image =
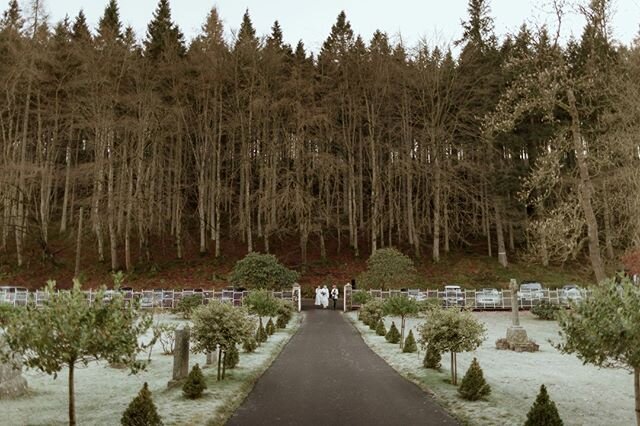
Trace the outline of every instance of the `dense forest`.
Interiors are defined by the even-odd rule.
[[[587,21],[580,38],[560,43],[564,12],[557,4],[558,28],[522,26],[517,33],[500,39],[494,33],[489,0],[470,0],[461,38],[452,46],[406,46],[381,31],[365,38],[354,33],[344,12],[339,14],[319,52],[311,54],[300,41],[294,48],[283,41],[283,30],[276,21],[269,36],[257,35],[248,11],[231,38],[214,7],[204,21],[200,34],[188,43],[172,18],[168,0],[160,0],[144,38],[123,27],[116,0],[109,1],[96,28],[91,30],[83,13],[52,25],[37,0],[22,10],[16,0],[11,0],[0,21],[0,256],[20,268],[32,255],[44,262],[57,262],[51,239],[66,238],[79,258],[89,245],[114,271],[152,262],[152,246],[163,236],[179,260],[185,257],[185,240],[198,240],[201,255],[223,256],[222,240],[242,241],[247,251],[268,252],[282,238],[297,238],[303,262],[310,243],[317,244],[324,258],[329,247],[366,257],[378,248],[396,245],[412,255],[439,261],[445,253],[485,240],[487,254],[505,266],[513,255],[545,265],[586,259],[598,281],[605,277],[605,267],[640,245],[640,92],[640,44],[622,45],[611,38],[611,0],[590,0],[578,6]]]

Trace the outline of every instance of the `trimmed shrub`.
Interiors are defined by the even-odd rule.
[[[278,290],[286,287],[290,288],[297,279],[299,274],[296,271],[290,270],[281,264],[274,255],[268,254],[262,254],[253,252],[248,254],[236,263],[230,277],[231,283],[235,286],[245,287],[249,289],[263,289]]]
[[[542,300],[534,305],[533,305],[531,309],[531,313],[535,315],[539,318],[543,320],[555,320],[560,309],[559,305],[552,303],[546,300]]]
[[[387,333],[385,325],[383,320],[381,319],[380,319],[376,327],[376,334],[379,336],[386,336]]]
[[[239,362],[239,353],[237,348],[235,344],[234,344],[225,352],[224,363],[226,369],[232,369],[236,367]]]
[[[192,314],[195,309],[203,304],[203,299],[202,295],[198,294],[194,294],[186,296],[179,300],[174,310],[174,313],[181,314],[184,319],[190,319]]]
[[[266,325],[265,330],[268,335],[272,335],[274,334],[276,330],[275,325],[272,320],[271,318],[270,318]]]
[[[125,411],[121,419],[121,424],[124,426],[138,426],[142,425],[149,426],[160,426],[163,424],[161,419],[157,412],[157,408],[153,402],[151,393],[148,388],[148,384],[145,382],[138,395],[134,398]]]
[[[285,317],[278,315],[278,316],[276,320],[276,327],[279,329],[284,329],[288,325],[288,321]]]
[[[360,311],[360,320],[364,323],[368,325],[370,329],[375,330],[378,322],[384,315],[384,301],[381,299],[373,299],[363,305]]]
[[[250,353],[254,352],[257,348],[258,344],[255,338],[251,337],[252,338],[246,339],[243,343],[243,349],[246,353]]]
[[[255,339],[257,341],[258,345],[267,341],[268,337],[262,322],[262,318],[260,318],[259,323],[259,325],[256,332]]]
[[[411,329],[406,339],[405,340],[403,347],[403,353],[415,353],[417,350],[417,345]]]
[[[462,380],[458,390],[459,395],[466,400],[475,401],[480,399],[490,394],[491,390],[490,386],[486,382],[483,375],[483,372],[476,358],[474,358],[470,366]]]
[[[425,368],[439,370],[441,366],[440,362],[442,357],[440,352],[436,349],[434,345],[427,345],[425,356],[423,361],[423,365]]]
[[[395,322],[392,322],[392,323],[385,337],[388,343],[396,344],[399,343],[401,338],[400,334],[396,326],[395,327]]]
[[[527,415],[527,419],[524,426],[562,426],[563,422],[560,417],[555,404],[549,397],[545,385],[542,385],[539,393],[535,401]]]
[[[207,388],[204,377],[200,368],[198,364],[195,364],[192,369],[187,378],[182,388],[184,396],[190,399],[196,399],[202,396],[203,391]]]

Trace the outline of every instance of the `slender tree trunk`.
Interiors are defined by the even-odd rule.
[[[504,238],[503,229],[503,225],[502,221],[500,203],[497,197],[494,197],[494,205],[496,225],[496,231],[498,250],[498,259],[501,266],[506,267],[508,266],[507,256]]]
[[[61,222],[60,229],[60,233],[65,233],[67,225],[67,217],[68,203],[70,192],[70,182],[71,160],[71,153],[70,146],[66,146],[65,159],[66,164],[65,169],[65,183],[62,210]]]
[[[593,270],[598,284],[606,278],[606,274],[600,251],[597,219],[592,205],[593,187],[589,172],[587,157],[587,148],[581,133],[580,126],[580,117],[576,105],[576,101],[573,89],[569,88],[566,93],[569,106],[569,113],[571,117],[571,129],[573,142],[573,146],[579,171],[579,191],[581,204],[587,225],[589,254]]]
[[[434,162],[435,174],[434,193],[433,204],[434,202],[433,213],[433,248],[432,259],[436,263],[440,261],[440,232],[441,228],[440,224],[441,214],[440,196],[441,188],[441,173],[437,154]]]
[[[83,211],[83,207],[80,207],[78,222],[78,231],[76,245],[76,252],[75,267],[74,278],[78,278],[80,273],[81,251],[82,235],[83,215],[84,217]]]
[[[74,363],[69,363],[68,382],[68,394],[69,404],[68,408],[69,420],[69,426],[76,426],[75,402],[74,379]]]
[[[637,426],[640,426],[640,368],[636,367],[634,370],[634,386],[635,404],[635,408],[636,420]]]

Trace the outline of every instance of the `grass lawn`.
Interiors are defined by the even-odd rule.
[[[201,399],[191,400],[183,397],[181,387],[167,389],[167,383],[171,379],[173,356],[162,355],[159,342],[154,348],[151,362],[147,370],[136,375],[130,375],[128,371],[111,368],[103,363],[92,363],[85,368],[76,370],[76,407],[78,424],[120,425],[120,417],[130,402],[138,393],[144,382],[148,383],[155,403],[165,425],[214,425],[223,424],[243,401],[257,380],[277,356],[300,325],[301,315],[296,313],[287,328],[276,333],[254,353],[248,354],[241,351],[239,364],[235,369],[227,370],[227,379],[216,383],[216,369],[212,367],[203,369],[208,388]],[[27,396],[14,400],[0,401],[0,425],[68,425],[67,370],[62,370],[56,379],[33,370],[28,370],[23,373],[29,384],[30,392]],[[205,354],[190,354],[190,368],[197,363],[205,366]],[[169,315],[163,314],[153,322],[186,322]]]
[[[556,404],[564,425],[635,425],[634,405],[633,376],[626,371],[614,369],[600,369],[591,365],[584,365],[576,356],[560,354],[549,341],[559,341],[557,322],[539,320],[528,312],[521,313],[521,322],[530,337],[540,345],[540,351],[535,353],[519,353],[495,349],[495,341],[504,336],[510,323],[510,312],[481,312],[473,314],[487,326],[487,340],[474,352],[458,354],[459,382],[475,356],[478,360],[493,391],[486,400],[472,402],[464,400],[458,396],[456,387],[450,384],[449,353],[443,354],[441,371],[422,368],[423,352],[408,354],[402,353],[397,345],[390,344],[358,320],[355,311],[346,314],[361,334],[365,342],[392,367],[405,377],[432,393],[437,401],[464,424],[475,425],[507,425],[523,424],[539,390],[541,384],[545,384],[552,399]],[[416,327],[424,320],[408,319],[406,334],[411,327],[417,339]],[[388,329],[391,323],[391,317],[384,320]],[[400,319],[394,319],[397,326]]]

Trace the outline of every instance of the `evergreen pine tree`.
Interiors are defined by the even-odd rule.
[[[103,15],[100,19],[98,25],[98,36],[97,38],[103,42],[122,39],[122,33],[121,29],[122,27],[119,15],[119,9],[116,0],[110,0],[106,7]]]
[[[71,37],[74,42],[80,43],[84,43],[88,44],[91,42],[92,38],[83,10],[80,11],[74,21],[72,28],[72,32]]]
[[[474,401],[490,394],[491,390],[490,386],[486,382],[483,376],[483,372],[476,358],[474,358],[461,383],[458,389],[458,393],[465,399],[472,401]]]
[[[199,398],[207,387],[204,377],[200,368],[198,364],[195,364],[188,376],[182,388],[184,396],[190,399],[195,399]]]
[[[376,334],[379,336],[386,336],[387,333],[384,322],[382,319],[380,319],[376,327]]]
[[[265,330],[268,335],[272,335],[276,332],[275,325],[270,317],[270,319],[267,323]]]
[[[387,342],[395,344],[399,343],[401,338],[400,334],[396,326],[395,327],[395,322],[392,322],[390,328],[385,337],[387,341]]]
[[[428,345],[426,351],[425,356],[423,362],[423,366],[426,368],[439,370],[440,366],[441,358],[441,353],[432,345]]]
[[[545,385],[542,385],[539,393],[535,401],[527,415],[527,419],[524,426],[562,426],[563,424],[556,407],[555,403],[551,401],[547,392]]]
[[[142,425],[149,426],[160,426],[163,424],[160,417],[157,412],[156,406],[153,402],[151,393],[149,390],[146,381],[139,393],[133,400],[123,414],[121,421],[122,426],[138,426]]]
[[[157,8],[153,15],[153,19],[149,24],[147,30],[147,37],[144,42],[145,52],[146,56],[153,60],[157,60],[175,55],[184,56],[186,51],[184,43],[184,36],[178,27],[172,22],[170,6],[168,0],[159,0]]]
[[[22,31],[24,23],[24,19],[22,18],[20,8],[17,0],[12,0],[9,2],[9,6],[7,10],[3,12],[3,16],[0,22],[0,28],[5,31],[9,30],[18,33]]]
[[[236,367],[239,362],[239,353],[237,348],[236,345],[231,345],[231,346],[226,352],[224,359],[226,369],[232,369]]]
[[[403,353],[415,353],[417,350],[417,345],[411,329],[405,341],[402,350],[403,348]]]

